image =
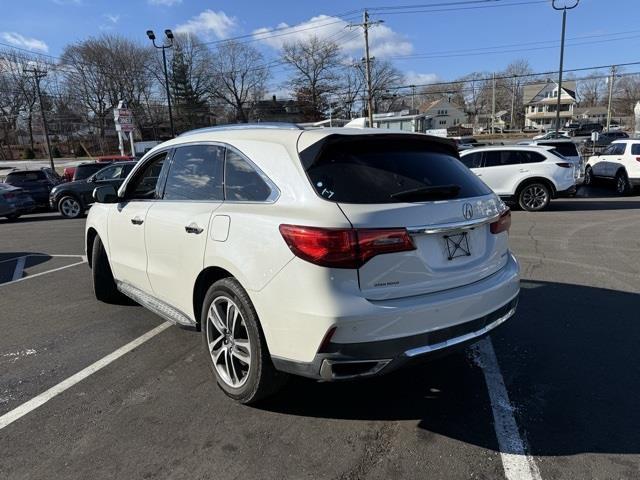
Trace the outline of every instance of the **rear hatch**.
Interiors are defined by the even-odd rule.
[[[361,290],[364,297],[373,300],[393,299],[442,291],[477,282],[501,269],[507,262],[507,232],[492,234],[490,225],[507,209],[495,194],[458,160],[455,146],[447,141],[429,136],[394,134],[346,135],[329,135],[300,152],[300,158],[311,183],[320,197],[337,204],[355,229],[407,229],[415,246],[413,250],[376,255],[358,269]]]

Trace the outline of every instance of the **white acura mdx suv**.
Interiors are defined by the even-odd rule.
[[[626,195],[632,193],[634,187],[640,187],[640,139],[629,139],[616,141],[610,144],[602,153],[590,157],[587,163],[585,177],[585,185],[592,185],[596,179],[610,179],[615,181],[615,188],[617,193],[621,195]]]
[[[245,403],[254,402],[276,390],[288,373],[329,381],[385,373],[428,354],[468,342],[486,334],[515,313],[519,291],[519,268],[507,245],[511,214],[501,200],[460,162],[454,143],[425,135],[364,129],[329,129],[303,130],[293,126],[246,125],[193,131],[158,146],[142,158],[117,192],[112,186],[98,187],[86,224],[86,248],[92,270],[96,298],[106,302],[119,302],[123,294],[170,321],[200,328],[210,364],[221,388],[231,397]]]

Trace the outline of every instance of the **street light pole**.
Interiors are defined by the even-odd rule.
[[[560,60],[559,75],[556,118],[556,129],[555,136],[558,137],[561,126],[560,112],[561,106],[562,87],[563,77],[564,52],[565,44],[566,22],[567,10],[573,9],[577,7],[580,0],[575,0],[575,5],[560,7],[556,5],[557,0],[552,0],[552,7],[556,10],[563,11],[562,27]]]
[[[171,99],[169,85],[167,65],[166,55],[165,50],[173,47],[173,42],[174,36],[170,29],[165,30],[165,35],[168,41],[168,45],[163,42],[162,46],[156,45],[155,39],[156,39],[154,32],[151,29],[146,32],[148,37],[152,42],[154,47],[162,50],[163,63],[165,80],[165,87],[167,99],[171,133],[172,137],[175,137],[175,131],[172,112]]]

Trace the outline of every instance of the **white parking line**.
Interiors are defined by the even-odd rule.
[[[23,256],[26,257],[41,257],[62,258],[87,258],[83,255],[69,254],[28,254]],[[11,262],[23,257],[18,256],[3,260],[0,260],[0,263]]]
[[[1,416],[0,417],[0,430],[4,428],[20,418],[41,406],[56,396],[93,374],[160,333],[173,324],[170,322],[165,322],[87,367],[16,408]]]
[[[15,281],[21,278],[22,278],[24,268],[27,256],[22,256],[17,259],[12,279],[12,281]]]
[[[526,444],[521,437],[514,415],[514,409],[510,402],[509,398],[490,338],[485,338],[472,347],[475,363],[482,368],[489,395],[494,419],[494,426],[498,442],[505,475],[508,480],[541,480],[540,472],[533,458],[527,454]]]
[[[72,264],[42,272],[30,275],[26,277],[20,278],[7,282],[0,284],[0,287],[24,281],[44,275],[62,270],[76,266],[87,263],[83,256],[83,260]],[[15,277],[15,271],[14,274]]]

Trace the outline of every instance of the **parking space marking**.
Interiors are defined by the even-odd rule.
[[[22,278],[23,272],[25,265],[26,260],[27,256],[23,256],[17,258],[16,264],[12,278],[12,281],[15,281],[21,278]]]
[[[35,397],[23,404],[0,417],[0,430],[34,410],[41,406],[53,398],[116,360],[157,335],[174,324],[170,322],[165,322],[101,359]]]
[[[15,279],[11,281],[0,284],[0,287],[20,282],[34,278],[47,274],[52,273],[69,268],[87,263],[85,257],[77,256],[83,259],[82,261],[61,267],[42,272],[37,273],[26,277]]]
[[[521,437],[514,415],[514,409],[510,402],[498,362],[490,338],[485,338],[472,347],[475,362],[482,369],[489,394],[494,420],[494,427],[498,442],[505,475],[508,480],[541,480],[540,472],[533,458],[527,454],[526,444]]]

